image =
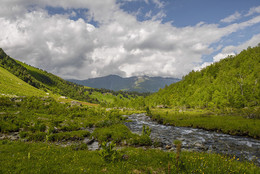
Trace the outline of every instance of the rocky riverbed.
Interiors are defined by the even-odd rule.
[[[182,148],[187,150],[194,151],[203,151],[212,152],[231,155],[235,155],[241,159],[245,159],[255,161],[260,166],[260,141],[255,139],[237,136],[233,136],[216,132],[199,129],[180,127],[168,126],[159,124],[153,121],[148,117],[144,114],[134,114],[126,117],[131,121],[124,124],[129,127],[132,132],[136,133],[141,134],[143,125],[149,126],[151,130],[151,139],[155,142],[161,144],[162,149],[174,150],[173,140],[182,140]]]

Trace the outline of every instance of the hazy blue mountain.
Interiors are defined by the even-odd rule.
[[[143,76],[138,77],[136,76],[127,78],[123,78],[119,76],[115,75],[110,75],[103,77],[93,78],[85,80],[82,80],[68,79],[68,81],[76,83],[82,85],[95,88],[103,88],[112,90],[117,91],[121,90],[126,91],[148,92],[157,92],[160,88],[164,88],[166,86],[164,85],[169,85],[176,82],[180,81],[180,79],[174,78],[153,77]]]

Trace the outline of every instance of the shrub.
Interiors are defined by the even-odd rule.
[[[152,144],[151,138],[149,136],[145,135],[140,135],[142,136],[137,135],[135,136],[129,140],[129,141],[131,145],[140,146],[151,146]]]
[[[114,148],[116,144],[114,142],[108,143],[105,141],[101,143],[101,148],[102,148],[99,152],[99,154],[105,162],[114,162],[118,160],[119,160],[119,155],[118,151],[114,149]]]
[[[143,125],[142,130],[142,135],[145,135],[150,136],[151,132],[151,128],[150,130],[149,126],[147,126]]]
[[[121,124],[117,124],[109,127],[101,128],[96,128],[93,133],[92,135],[100,142],[106,141],[108,140],[112,140],[116,142],[117,143],[121,142],[123,140],[131,138],[133,134],[131,132],[125,125]]]

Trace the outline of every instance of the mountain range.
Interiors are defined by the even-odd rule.
[[[167,85],[180,81],[180,79],[167,77],[168,78],[160,77],[139,76],[137,76],[126,78],[121,77],[117,75],[109,75],[107,76],[95,78],[91,78],[86,80],[66,79],[69,81],[78,84],[94,88],[98,88],[100,89],[102,88],[117,91],[121,91],[119,90],[126,91],[134,91],[143,93],[144,92],[152,92],[150,93],[157,92],[160,88],[164,88],[166,84]]]

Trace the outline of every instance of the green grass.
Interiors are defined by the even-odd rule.
[[[25,131],[35,132],[40,131],[41,127],[45,126],[52,130],[56,127],[60,131],[72,131],[79,130],[83,127],[92,127],[105,119],[110,112],[107,112],[103,109],[91,107],[81,107],[73,106],[73,107],[69,104],[63,104],[56,101],[52,97],[47,98],[41,97],[35,97],[17,98],[18,102],[10,100],[10,98],[6,98],[0,97],[0,121],[0,131],[4,133],[15,131],[22,129]]]
[[[132,137],[133,133],[124,125],[120,124],[116,124],[108,127],[96,128],[93,133],[93,136],[100,142],[106,141],[109,140],[114,140],[116,142],[120,142],[124,140],[129,139],[129,137]]]
[[[82,140],[86,137],[91,135],[90,134],[88,131],[82,130],[77,130],[79,131],[64,132],[52,134],[51,133],[48,137],[48,141],[65,141],[72,140],[70,141],[77,140]]]
[[[6,134],[13,132],[19,132],[21,138],[31,141],[57,141],[80,140],[87,136],[93,136],[100,142],[108,139],[113,140],[119,143],[124,140],[132,138],[136,138],[136,143],[137,145],[139,136],[132,133],[123,123],[126,118],[121,116],[119,110],[113,110],[107,111],[101,107],[73,106],[67,103],[63,104],[56,101],[52,98],[36,97],[17,98],[18,102],[10,100],[8,97],[0,97],[0,132]],[[93,135],[81,129],[96,127]]]
[[[0,68],[0,93],[3,94],[7,94],[10,96],[14,95],[21,96],[46,96],[46,92],[43,91],[31,86],[12,74],[8,71],[1,67]]]
[[[247,136],[255,138],[260,138],[260,119],[251,119],[245,118],[241,116],[227,115],[215,115],[206,111],[201,110],[197,110],[181,112],[170,109],[153,109],[151,118],[163,124],[168,124],[176,126],[185,127],[202,128],[202,129],[218,131],[229,134],[234,135],[238,135]]]
[[[1,155],[0,162],[0,173],[158,173],[162,174],[167,173],[212,173],[216,174],[231,173],[259,173],[260,169],[252,163],[246,162],[242,162],[235,157],[226,157],[221,155],[204,153],[182,152],[180,153],[180,157],[177,166],[176,159],[176,154],[173,152],[166,152],[151,149],[145,150],[141,148],[123,148],[122,150],[118,150],[119,156],[117,161],[110,163],[104,161],[97,151],[90,151],[72,147],[62,147],[47,143],[33,143],[13,142],[5,140],[0,140],[0,151]]]
[[[92,98],[96,98],[100,101],[109,103],[113,103],[116,97],[116,96],[113,95],[109,93],[103,94],[99,92],[92,92],[91,96]]]

